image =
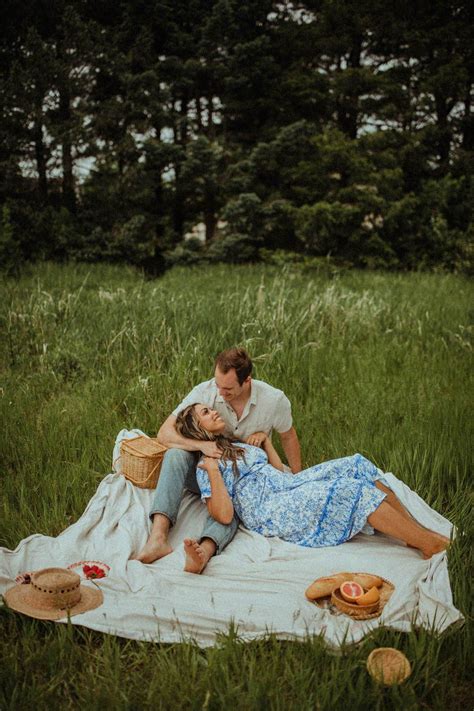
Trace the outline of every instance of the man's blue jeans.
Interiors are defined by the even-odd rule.
[[[157,513],[165,515],[170,521],[171,525],[175,524],[184,488],[196,494],[200,493],[196,477],[196,455],[184,450],[171,448],[165,453],[157,486],[150,513],[150,518]],[[208,515],[200,540],[204,538],[210,538],[217,544],[216,554],[220,553],[233,538],[237,530],[239,522],[235,515],[232,522],[228,525],[221,524]]]

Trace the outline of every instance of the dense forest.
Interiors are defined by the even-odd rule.
[[[474,124],[471,105],[474,68],[472,3],[453,0],[309,0],[303,3],[265,0],[12,0],[2,3],[2,32],[0,40],[0,260],[8,271],[38,259],[129,262],[157,275],[169,265],[207,260],[241,261],[324,258],[362,267],[468,270],[471,262],[474,146]]]

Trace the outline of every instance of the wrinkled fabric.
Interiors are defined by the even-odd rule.
[[[238,459],[236,474],[230,460],[219,461],[219,468],[238,517],[246,528],[268,537],[279,537],[286,541],[309,547],[324,547],[338,545],[348,540],[365,528],[365,532],[372,533],[373,529],[366,527],[368,516],[376,510],[386,495],[375,487],[375,481],[381,478],[381,473],[374,464],[360,454],[328,461],[304,470],[295,475],[277,469],[269,464],[267,454],[260,448],[243,443],[244,456]],[[203,500],[211,496],[209,476],[205,470],[198,466],[197,479]]]
[[[148,566],[131,559],[145,543],[150,529],[148,514],[154,491],[138,489],[120,475],[119,444],[124,437],[135,436],[141,432],[123,430],[118,436],[114,452],[117,471],[104,477],[79,520],[56,537],[33,534],[19,543],[15,550],[0,549],[0,594],[12,587],[19,573],[51,566],[65,567],[79,560],[99,560],[111,566],[108,576],[95,582],[105,592],[102,606],[71,618],[71,623],[131,639],[164,642],[194,641],[202,647],[218,644],[220,634],[228,631],[232,623],[243,640],[252,640],[272,632],[280,639],[302,640],[308,635],[322,635],[331,648],[337,649],[343,642],[357,642],[381,624],[405,632],[418,625],[439,632],[463,618],[453,604],[445,552],[426,561],[414,550],[382,534],[369,536],[361,533],[342,545],[314,549],[301,547],[277,538],[267,538],[240,527],[234,539],[221,555],[213,558],[201,576],[183,572],[183,538],[199,536],[206,517],[206,508],[197,496],[186,493],[170,537],[173,553]],[[306,600],[304,590],[314,579],[342,571],[369,572],[390,580],[396,588],[379,619],[355,621],[343,615],[335,615]],[[452,525],[392,474],[384,474],[382,481],[392,489],[411,514],[424,525],[449,537]]]

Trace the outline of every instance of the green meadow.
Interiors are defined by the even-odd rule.
[[[35,621],[0,606],[0,710],[61,707],[68,709],[323,709],[470,709],[474,692],[469,661],[472,648],[472,428],[473,285],[464,277],[451,274],[408,274],[338,270],[322,264],[319,268],[221,265],[173,269],[157,280],[148,280],[138,271],[123,266],[43,264],[30,267],[19,279],[5,279],[0,289],[1,359],[0,401],[1,427],[0,545],[14,550],[20,540],[35,532],[55,536],[79,517],[103,476],[111,470],[112,447],[119,429],[138,427],[152,435],[190,386],[212,376],[214,354],[231,345],[244,345],[254,358],[255,376],[283,389],[291,400],[305,466],[359,451],[387,471],[392,471],[457,526],[458,534],[447,555],[454,600],[466,622],[439,635],[420,629],[404,635],[385,628],[338,655],[329,652],[319,637],[301,642],[281,642],[270,636],[245,644],[233,628],[207,651],[189,643],[168,645],[131,642],[78,627]],[[371,680],[364,667],[369,652],[377,646],[395,646],[405,652],[413,666],[412,676],[401,686],[384,689]]]

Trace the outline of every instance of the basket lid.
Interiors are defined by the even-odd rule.
[[[153,456],[157,456],[163,453],[168,449],[155,438],[151,438],[144,435],[137,436],[139,437],[121,441],[121,452],[127,452],[139,456],[144,456],[148,457]]]

